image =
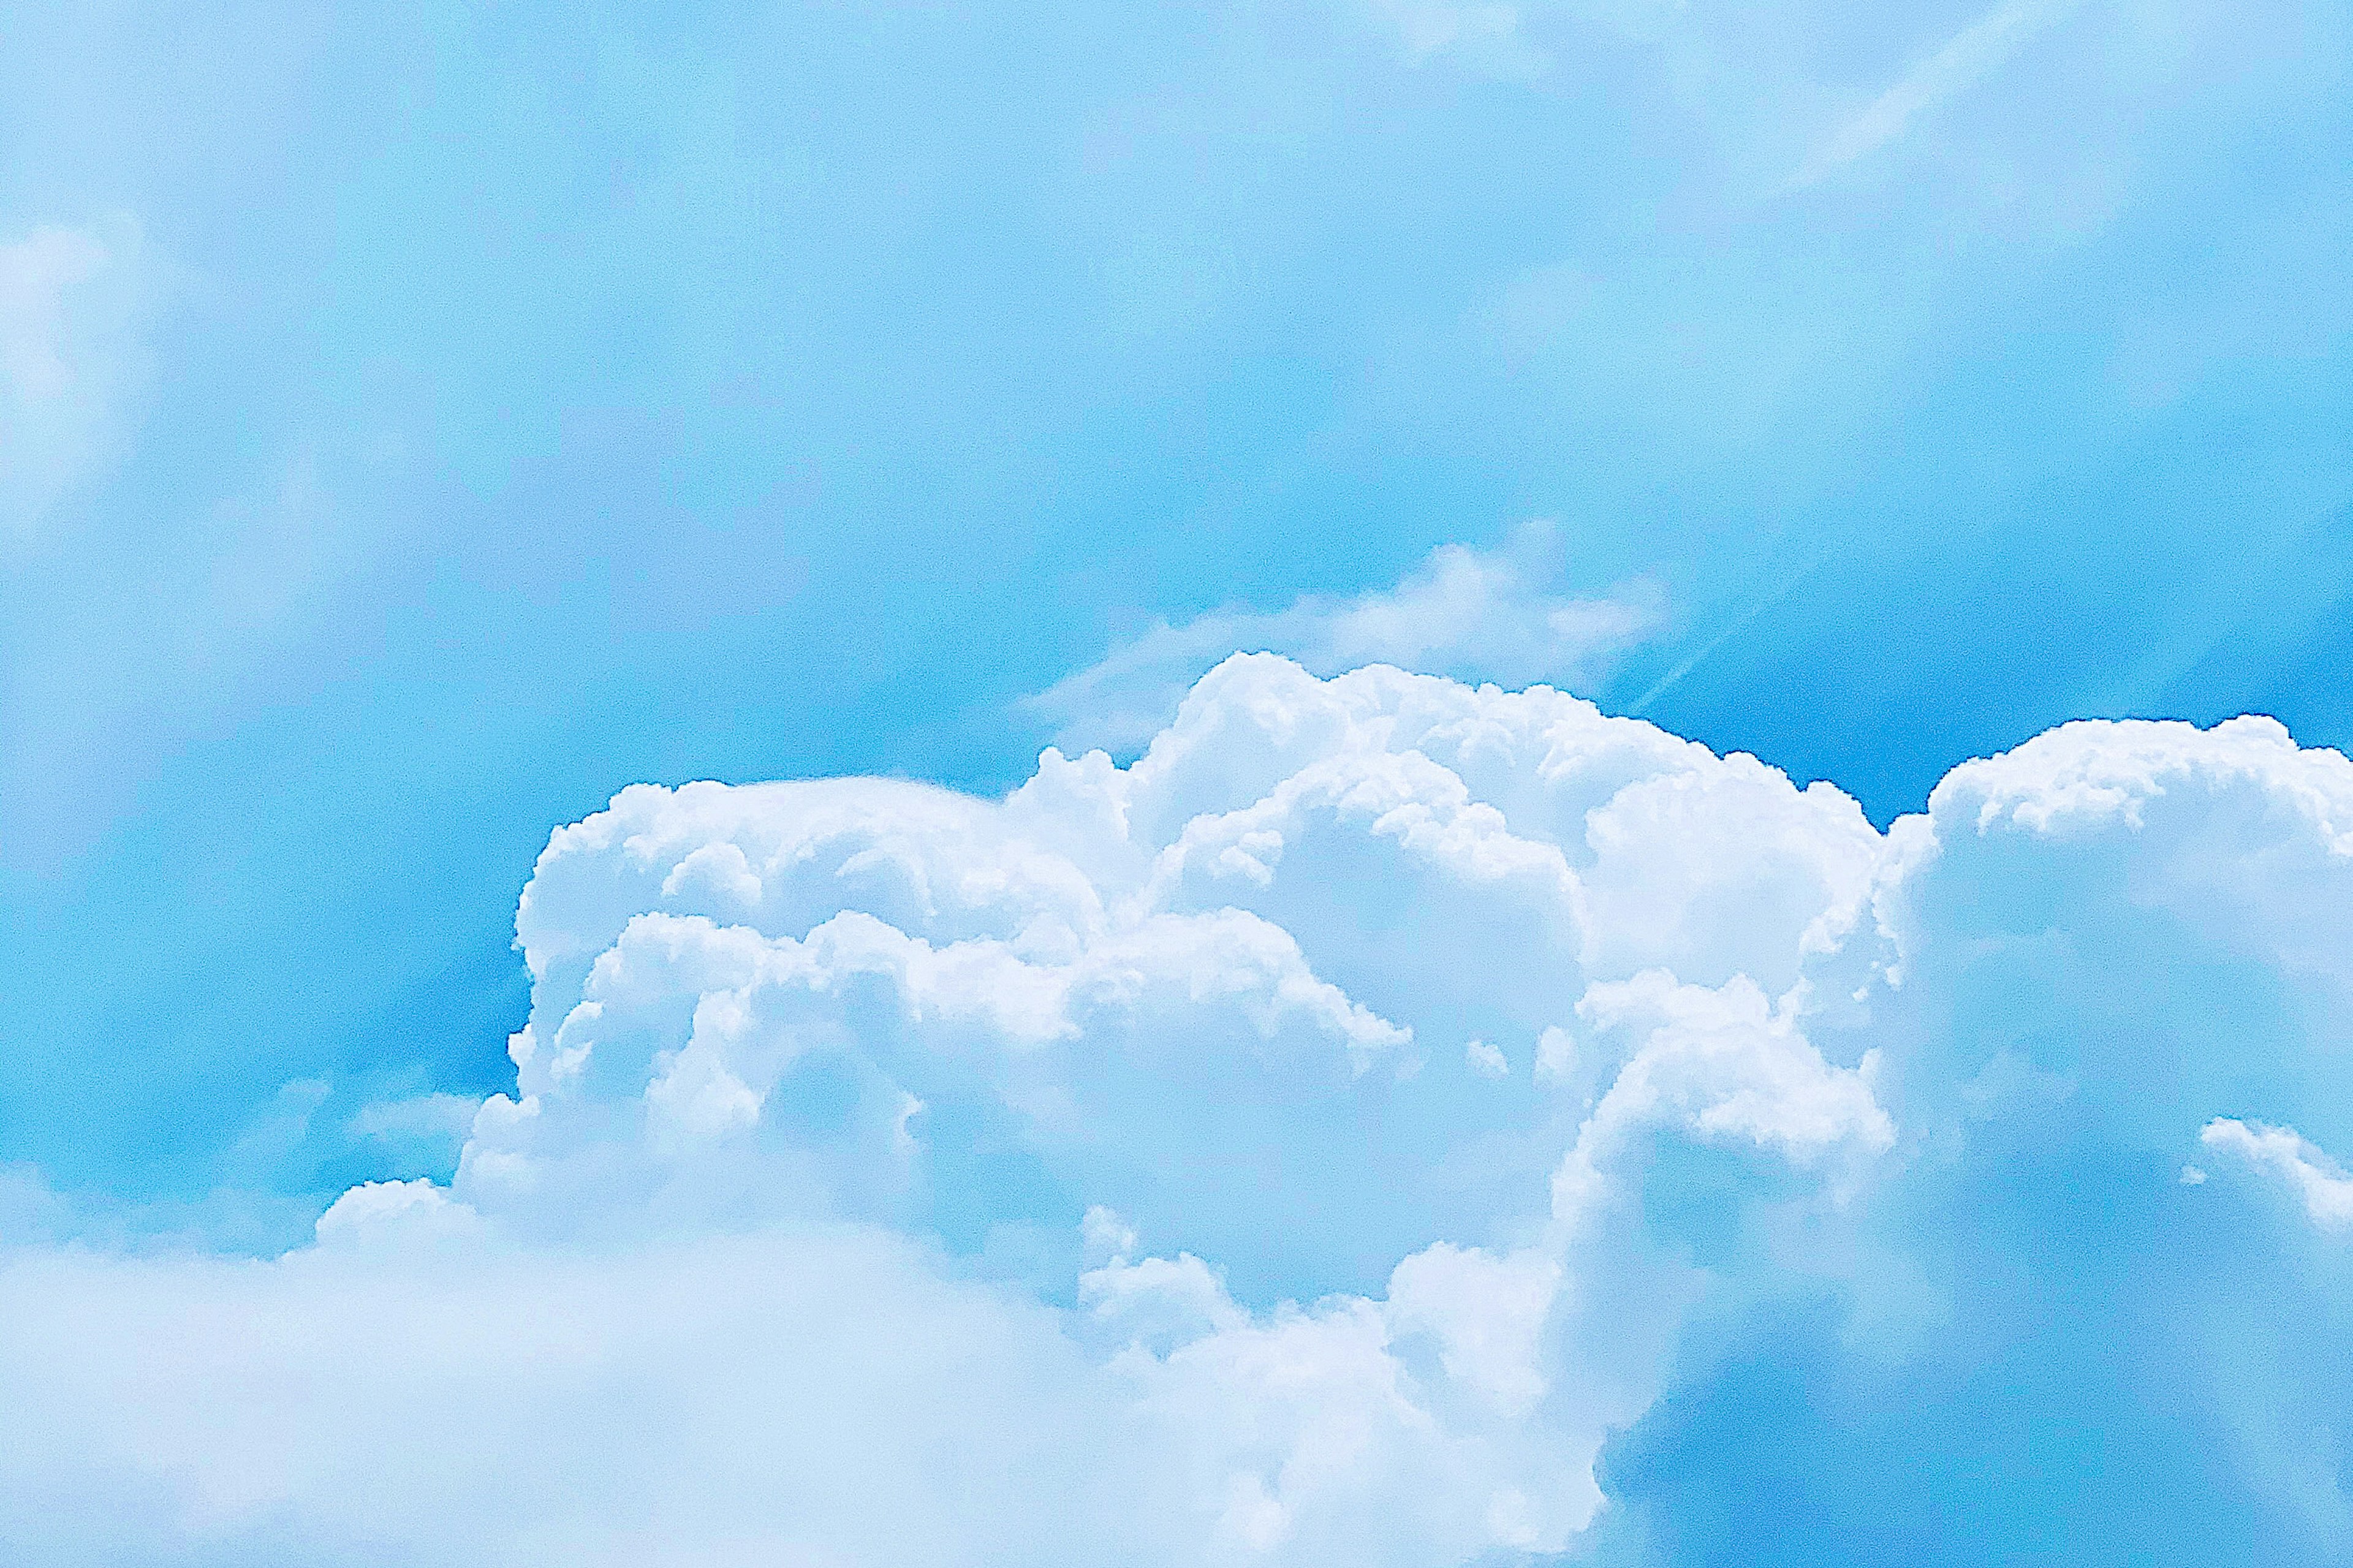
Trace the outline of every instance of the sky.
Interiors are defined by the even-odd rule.
[[[2353,1119],[2345,1089],[2353,837],[2353,18],[2332,5],[2047,0],[1868,7],[1344,0],[1181,5],[59,6],[0,3],[0,1375],[52,1435],[0,1438],[0,1550],[50,1563],[944,1562],[2353,1562],[2342,1455]]]

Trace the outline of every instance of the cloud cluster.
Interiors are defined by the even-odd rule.
[[[1372,666],[1326,681],[1283,658],[1244,654],[1212,670],[1132,766],[1054,751],[1003,801],[879,779],[634,789],[550,839],[518,912],[533,1007],[510,1045],[517,1084],[476,1109],[454,1176],[357,1187],[319,1219],[317,1243],[280,1258],[137,1258],[26,1239],[0,1253],[1,1551],[46,1562],[1392,1563],[2005,1560],[2027,1530],[2126,1562],[2156,1521],[2229,1522],[2269,1561],[2339,1561],[2353,1548],[2337,1450],[2353,1302],[2334,1148],[2353,1148],[2342,1074],[2353,1037],[2353,765],[2269,723],[2073,725],[1948,775],[1924,813],[1877,833],[1850,798],[1541,687],[1513,693]],[[1990,1486],[2027,1488],[2015,1515],[1964,1528]],[[2176,1179],[2201,1149],[2216,1179]]]

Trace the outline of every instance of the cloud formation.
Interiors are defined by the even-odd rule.
[[[284,1258],[138,1257],[18,1236],[0,1251],[0,1377],[18,1415],[0,1439],[0,1551],[45,1562],[1268,1563],[1658,1563],[2003,1559],[2020,1521],[2102,1563],[2146,1547],[2151,1519],[2228,1519],[2267,1561],[2337,1561],[2352,1549],[2337,1448],[2353,1294],[2331,1166],[2279,1119],[2340,1140],[2353,935],[2353,766],[2269,722],[2075,724],[1950,773],[1923,813],[1876,833],[1850,798],[1546,689],[1510,693],[1374,666],[1330,680],[1263,653],[1220,663],[1131,766],[1048,750],[1031,780],[997,802],[888,779],[634,788],[549,840],[517,916],[533,1006],[511,1045],[516,1085],[476,1107],[454,1175],[355,1187]],[[1981,1486],[2046,1489],[1969,1534],[1952,1534]],[[2068,1470],[2084,1431],[2132,1459],[2130,1482]],[[446,1121],[437,1100],[364,1118],[369,1134]],[[2176,1174],[2198,1149],[2241,1157],[2195,1186]],[[1758,1484],[1796,1501],[1773,1513],[1723,1504]]]
[[[1395,585],[1343,599],[1311,595],[1277,612],[1223,609],[1178,625],[1164,623],[1024,701],[1023,707],[1058,724],[1057,742],[1065,749],[1134,750],[1163,730],[1188,687],[1211,667],[1235,650],[1282,654],[1318,675],[1335,675],[1373,663],[1521,687],[1542,682],[1574,688],[1599,679],[1622,653],[1658,629],[1664,608],[1656,584],[1637,581],[1601,597],[1571,597],[1550,591],[1559,552],[1552,525],[1540,522],[1523,527],[1502,551],[1483,552],[1458,544],[1441,545]]]
[[[2337,1163],[2291,1130],[2220,1117],[2201,1131],[2200,1141],[2210,1149],[2232,1152],[2253,1167],[2280,1180],[2297,1196],[2306,1213],[2316,1225],[2336,1232],[2353,1227],[2353,1181]]]

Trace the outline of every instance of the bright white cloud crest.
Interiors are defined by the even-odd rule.
[[[1949,775],[1926,813],[1878,834],[1849,798],[1543,688],[1506,693],[1373,666],[1328,681],[1263,654],[1219,665],[1132,767],[1048,751],[1032,780],[998,803],[891,780],[633,789],[549,841],[518,915],[533,1007],[511,1046],[518,1085],[479,1109],[453,1180],[361,1186],[319,1220],[317,1244],[271,1262],[138,1258],[26,1244],[0,1257],[0,1374],[21,1417],[0,1445],[0,1544],[47,1560],[681,1563],[1432,1564],[1563,1552],[1608,1513],[1596,1459],[1680,1377],[1688,1331],[1749,1302],[1828,1291],[1890,1357],[1958,1300],[1928,1259],[1937,1236],[1884,1223],[1904,1203],[1937,1204],[1989,1152],[2092,1140],[2147,1166],[2151,1203],[2261,1203],[2259,1186],[2174,1179],[2193,1143],[2294,1180],[2313,1219],[2342,1226],[2341,1178],[2301,1136],[2215,1117],[2250,1108],[2327,1117],[2317,1073],[2353,985],[2353,768],[2270,725],[2073,725]],[[2068,987],[2127,952],[2115,984]]]

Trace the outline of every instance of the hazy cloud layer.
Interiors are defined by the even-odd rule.
[[[95,227],[46,225],[0,246],[0,534],[30,532],[58,500],[105,457],[120,435],[127,400],[140,393],[149,370],[138,327],[155,285],[138,225],[124,217]]]

